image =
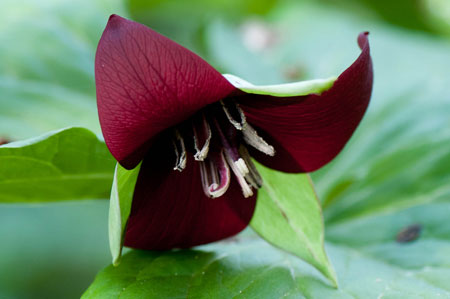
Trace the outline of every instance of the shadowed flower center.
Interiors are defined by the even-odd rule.
[[[262,179],[251,159],[247,146],[249,145],[258,150],[272,157],[275,153],[274,148],[258,135],[256,131],[246,120],[244,113],[234,99],[226,99],[207,107],[179,126],[173,129],[172,141],[176,159],[174,169],[181,172],[185,169],[187,162],[187,155],[191,154],[199,165],[203,190],[206,196],[213,198],[221,197],[227,190],[230,184],[232,172],[240,186],[244,197],[249,197],[253,195],[253,190],[262,187]]]

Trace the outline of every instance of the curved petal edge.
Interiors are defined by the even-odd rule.
[[[358,43],[362,51],[356,61],[339,76],[331,88],[320,94],[311,94],[306,96],[288,97],[276,97],[272,96],[247,94],[241,96],[240,103],[246,115],[248,121],[256,127],[267,142],[274,146],[277,153],[273,158],[254,151],[251,154],[261,163],[271,168],[287,172],[311,172],[320,168],[332,160],[341,151],[352,135],[362,119],[368,106],[372,92],[373,80],[373,70],[367,31],[358,35]]]

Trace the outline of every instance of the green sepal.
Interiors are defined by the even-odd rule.
[[[121,257],[125,232],[128,220],[130,214],[134,191],[141,165],[140,163],[135,169],[127,170],[117,163],[115,171],[113,183],[111,191],[109,215],[109,239],[110,249],[112,256],[112,261],[114,266],[119,265]]]
[[[255,85],[245,80],[234,75],[224,74],[223,76],[234,86],[239,89],[245,92],[253,94],[268,95],[278,97],[282,97],[303,96],[311,94],[320,94],[325,91],[331,88],[338,77],[332,77],[325,79],[319,79],[303,81],[274,85]]]
[[[256,163],[258,170],[264,180],[263,187],[258,190],[258,197],[256,209],[250,225],[260,236],[273,245],[297,256],[314,267],[330,280],[333,286],[337,287],[337,277],[325,251],[324,244],[324,228],[322,212],[311,178],[308,174],[288,174],[273,170]]]

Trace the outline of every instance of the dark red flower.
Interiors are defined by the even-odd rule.
[[[234,235],[246,227],[252,217],[256,201],[256,191],[263,182],[251,160],[250,155],[264,165],[284,172],[309,172],[318,169],[333,159],[342,149],[363,117],[371,95],[373,76],[367,32],[359,35],[358,42],[362,52],[356,61],[334,81],[312,81],[321,86],[315,94],[300,93],[302,85],[290,85],[290,89],[299,89],[295,96],[285,95],[283,89],[276,86],[257,87],[236,77],[222,75],[197,55],[143,25],[112,15],[99,43],[96,56],[95,71],[100,122],[107,146],[120,164],[128,169],[134,168],[142,161],[125,238],[125,245],[143,249],[155,249],[184,248],[215,241]]]

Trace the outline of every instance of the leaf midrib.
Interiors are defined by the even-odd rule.
[[[302,231],[296,229],[292,224],[289,218],[285,217],[284,217],[286,220],[289,226],[295,233],[300,239],[304,241],[306,248],[312,257],[320,264],[320,260],[314,252],[312,248],[308,238],[306,236]],[[268,195],[270,195],[270,197],[284,215],[287,215],[285,210],[273,189],[270,183],[265,183],[264,187],[267,191]]]

